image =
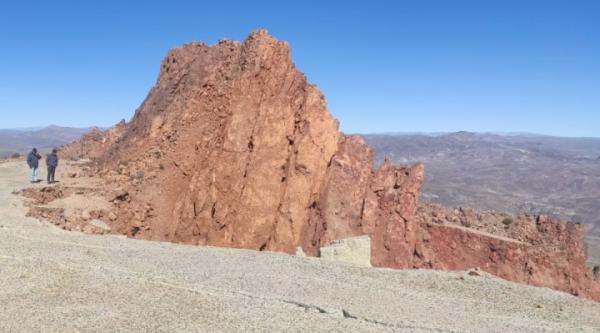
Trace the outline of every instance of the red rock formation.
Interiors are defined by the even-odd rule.
[[[91,159],[95,159],[105,155],[108,150],[121,136],[127,123],[123,120],[107,130],[101,130],[97,128],[93,128],[89,133],[85,134],[78,140],[72,143],[65,145],[60,148],[60,152],[61,158],[71,159],[75,160],[84,158]]]
[[[158,81],[125,130],[118,145],[114,145],[100,161],[106,168],[115,168],[119,162],[127,161],[127,169],[144,172],[144,181],[130,191],[134,202],[149,202],[154,209],[154,217],[147,219],[143,212],[136,217],[119,214],[122,231],[136,230],[137,236],[191,243],[292,252],[300,240],[311,203],[316,200],[330,160],[335,152],[341,134],[337,131],[338,123],[326,110],[323,95],[296,70],[290,59],[288,46],[259,30],[251,34],[245,42],[222,41],[211,47],[198,43],[192,43],[171,51],[163,62]]]
[[[358,137],[346,136],[339,132],[337,121],[327,112],[324,97],[293,65],[288,45],[259,30],[254,32],[242,43],[224,40],[212,46],[194,42],[170,51],[161,65],[159,79],[130,122],[105,133],[93,133],[64,149],[97,159],[101,174],[121,188],[113,200],[115,209],[110,216],[111,230],[137,237],[198,244],[291,252],[299,245],[309,255],[319,255],[319,248],[336,239],[368,234],[372,243],[372,264],[381,267],[460,269],[478,267],[509,280],[550,287],[598,299],[597,289],[586,269],[580,228],[538,217],[535,223],[523,222],[520,234],[495,235],[434,220],[434,211],[423,211],[417,216],[417,203],[424,172],[423,166],[395,166],[388,162],[373,171],[373,150]]]
[[[559,222],[544,215],[521,215],[514,217],[504,217],[506,221],[511,220],[510,224],[504,224],[507,230],[505,234],[518,234],[519,238],[513,238],[465,227],[449,219],[432,222],[432,207],[421,207],[418,218],[420,229],[415,255],[419,260],[414,267],[432,268],[447,270],[461,270],[477,267],[507,280],[552,288],[600,301],[600,283],[586,266],[586,257],[583,239],[583,228],[579,224]],[[478,217],[463,215],[462,224],[481,225],[489,215],[507,215],[487,212],[481,213]],[[434,207],[435,215],[440,216],[444,208]],[[447,210],[449,217],[454,215],[453,211]]]
[[[344,137],[340,142],[338,150],[332,159],[319,200],[314,203],[307,229],[306,243],[302,244],[305,252],[314,255],[318,254],[318,248],[327,244],[332,240],[367,234],[371,237],[372,247],[372,264],[376,266],[395,267],[411,267],[414,244],[416,238],[415,217],[420,186],[423,180],[424,168],[419,164],[412,167],[394,166],[387,161],[375,171],[373,171],[373,154],[371,149],[360,137]]]

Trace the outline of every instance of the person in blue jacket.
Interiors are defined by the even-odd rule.
[[[47,169],[47,180],[49,184],[55,182],[55,172],[58,165],[58,161],[57,150],[58,149],[54,148],[51,153],[47,155],[46,161]]]
[[[28,154],[27,159],[27,163],[31,170],[31,182],[35,184],[38,180],[38,174],[39,160],[43,157],[38,153],[36,148],[33,148],[31,152]]]

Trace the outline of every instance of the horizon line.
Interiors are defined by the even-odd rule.
[[[339,130],[347,135],[351,135],[370,136],[374,135],[397,136],[419,135],[422,136],[441,136],[451,134],[458,134],[463,133],[467,134],[490,135],[494,135],[506,137],[523,137],[527,136],[532,137],[547,137],[571,139],[600,139],[600,136],[575,136],[546,134],[537,132],[519,131],[488,131],[484,130],[480,131],[463,130],[443,131],[393,131],[371,132],[346,132]],[[107,126],[102,126],[96,125],[77,127],[79,126],[66,126],[54,124],[43,126],[15,127],[0,128],[0,131],[8,131],[31,132],[38,131],[54,127],[72,129],[80,129],[78,130],[97,128],[103,130],[108,129],[115,125]]]

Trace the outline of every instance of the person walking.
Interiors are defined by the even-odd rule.
[[[35,184],[38,180],[38,174],[39,160],[43,157],[38,153],[36,148],[33,148],[31,152],[28,154],[27,159],[27,163],[31,170],[31,182]]]
[[[46,159],[47,171],[47,181],[49,184],[55,182],[55,172],[58,165],[58,161],[57,150],[58,149],[54,148],[51,153],[47,155]]]

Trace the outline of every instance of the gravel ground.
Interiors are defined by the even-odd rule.
[[[255,332],[511,332],[600,332],[600,304],[548,289],[520,285],[497,279],[440,271],[375,269],[282,254],[184,245],[128,239],[118,236],[94,236],[64,231],[45,223],[26,217],[20,199],[10,192],[28,185],[26,168],[19,162],[0,163],[0,332],[7,332]]]

